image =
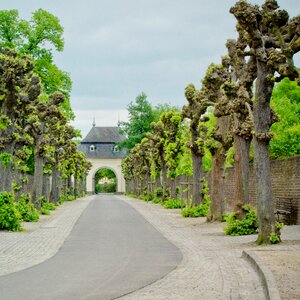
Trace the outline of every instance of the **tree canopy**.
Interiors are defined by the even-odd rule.
[[[273,138],[270,143],[270,152],[271,158],[279,158],[295,156],[300,154],[300,88],[295,81],[290,81],[287,77],[275,86],[272,95],[271,106],[279,118],[279,122],[274,123],[271,128],[271,132],[273,133]]]
[[[0,11],[0,48],[12,48],[22,55],[27,54],[34,60],[34,71],[40,76],[42,92],[45,98],[57,91],[64,93],[65,99],[61,106],[65,114],[68,119],[74,119],[74,114],[71,109],[70,98],[72,83],[70,76],[67,72],[61,70],[53,63],[53,50],[62,51],[64,47],[63,33],[63,29],[58,18],[50,13],[40,8],[32,14],[30,21],[21,19],[17,10],[4,10]]]

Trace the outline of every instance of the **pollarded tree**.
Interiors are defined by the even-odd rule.
[[[19,57],[14,50],[3,50],[0,54],[0,95],[1,99],[0,104],[1,119],[0,124],[0,145],[1,149],[0,180],[0,190],[10,191],[12,189],[13,177],[14,158],[15,150],[20,150],[24,144],[29,143],[30,136],[26,132],[20,123],[23,120],[29,116],[24,114],[24,110],[33,102],[36,100],[40,93],[39,78],[32,73],[33,65],[31,61],[27,56]]]
[[[74,129],[70,126],[66,124],[62,123],[57,128],[55,134],[53,134],[54,142],[54,155],[51,175],[52,177],[52,183],[49,201],[56,204],[63,192],[63,178],[62,180],[63,172],[63,163],[66,159],[65,156],[66,146],[72,138],[76,137]]]
[[[230,10],[237,20],[239,27],[248,34],[245,36],[248,47],[255,60],[257,69],[257,76],[255,86],[255,92],[253,108],[254,134],[254,154],[256,177],[256,186],[258,205],[259,233],[257,244],[270,243],[269,237],[273,231],[275,233],[272,194],[269,149],[269,143],[272,136],[268,130],[274,121],[270,106],[270,102],[273,88],[276,81],[280,81],[283,77],[288,77],[292,80],[297,78],[299,83],[299,74],[293,63],[293,58],[294,54],[300,51],[300,45],[299,41],[300,37],[299,27],[300,21],[300,15],[290,19],[288,13],[284,10],[279,10],[279,6],[275,0],[266,0],[261,7],[253,5],[244,0],[240,0]]]
[[[253,83],[256,77],[256,61],[252,55],[247,61],[247,58],[250,54],[247,47],[247,43],[246,39],[247,33],[238,27],[239,35],[237,40],[229,39],[226,44],[228,51],[233,77],[224,86],[225,94],[230,107],[230,113],[233,119],[234,149],[235,184],[233,201],[232,202],[232,210],[241,213],[242,215],[243,211],[241,208],[243,204],[249,203],[249,171],[250,149],[250,144],[252,140],[252,136],[253,124],[250,111],[253,106]]]
[[[211,152],[213,157],[211,175],[211,183],[210,188],[211,204],[209,220],[221,220],[223,214],[225,209],[225,201],[223,192],[224,188],[224,174],[226,155],[228,150],[232,145],[232,135],[231,131],[232,127],[232,121],[229,112],[228,102],[224,97],[223,85],[231,78],[230,65],[230,59],[226,56],[222,58],[222,63],[219,65],[211,64],[207,70],[206,74],[202,82],[202,93],[204,98],[215,104],[214,114],[217,118],[214,131],[208,134],[206,142],[206,145]]]
[[[213,104],[209,100],[202,96],[200,91],[196,90],[194,84],[189,84],[185,89],[185,96],[188,102],[188,105],[184,105],[181,114],[183,119],[188,118],[190,121],[189,126],[191,134],[191,141],[187,143],[187,145],[191,152],[192,157],[193,169],[193,188],[192,205],[198,205],[203,202],[202,189],[202,181],[203,177],[202,164],[202,159],[205,154],[204,149],[203,129],[205,128],[205,125],[199,126],[201,119],[205,113],[208,107]]]
[[[134,189],[135,189],[134,193],[139,196],[144,194],[148,188],[148,182],[150,179],[150,164],[151,166],[150,157],[150,146],[148,138],[144,138],[141,142],[135,145],[123,161],[122,166],[124,176],[126,180],[134,180]]]
[[[152,162],[154,170],[154,175],[156,182],[156,188],[162,187],[163,191],[163,200],[165,200],[166,194],[167,172],[166,155],[164,149],[164,130],[162,121],[157,121],[159,122],[152,123],[152,131],[146,135],[149,140],[150,140],[150,144],[152,156]]]
[[[182,149],[183,143],[182,145],[181,128],[181,117],[180,112],[173,110],[162,114],[160,119],[163,127],[163,147],[165,154],[165,160],[167,168],[167,176],[171,179],[170,196],[175,199],[176,195],[175,179],[177,175],[176,170],[178,166],[180,157],[182,153]]]
[[[43,195],[43,174],[45,158],[50,158],[48,157],[53,140],[51,134],[51,125],[54,126],[60,119],[64,118],[58,106],[64,101],[63,95],[59,93],[55,93],[50,96],[50,103],[38,101],[31,106],[32,110],[31,118],[28,119],[28,124],[30,127],[30,134],[33,136],[35,149],[34,154],[34,163],[35,167],[34,172],[34,179],[33,183],[32,200],[37,207],[40,204],[37,202]]]

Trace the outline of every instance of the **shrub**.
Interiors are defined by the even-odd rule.
[[[16,207],[20,214],[23,221],[28,222],[37,222],[39,219],[39,213],[35,208],[33,204],[30,199],[30,195],[23,194],[20,196],[20,200],[16,203]]]
[[[194,217],[192,218],[199,217],[203,217],[207,216],[210,206],[210,201],[208,197],[205,197],[204,202],[197,206],[187,207],[186,208],[182,210],[182,216],[185,217]]]
[[[157,204],[163,203],[162,202],[162,198],[156,197],[154,199],[153,197],[152,203]]]
[[[275,244],[281,242],[281,229],[283,228],[284,224],[279,222],[276,222],[275,225],[275,230],[270,234],[269,239],[271,243],[271,244]]]
[[[176,209],[181,208],[186,206],[185,202],[179,199],[169,199],[165,201],[163,205],[165,207],[163,208],[170,209]]]
[[[154,194],[156,197],[160,197],[159,198],[163,196],[163,189],[161,188],[157,188],[154,190]]]
[[[237,219],[237,213],[234,212],[230,214],[226,217],[226,225],[224,229],[226,234],[229,235],[236,236],[254,234],[257,232],[258,227],[258,223],[256,211],[249,205],[244,205],[242,208],[245,214],[245,216],[242,220]]]
[[[139,198],[140,200],[147,201],[148,199],[147,195],[143,195],[139,196]]]
[[[42,205],[42,209],[43,208],[50,211],[52,210],[52,211],[56,209],[55,205],[52,203],[48,202],[44,202]]]
[[[152,201],[154,198],[154,193],[153,192],[149,192],[147,196],[148,197],[148,201]]]
[[[137,196],[135,194],[131,193],[126,193],[126,196],[130,198],[137,198]]]
[[[50,215],[50,211],[47,209],[43,207],[42,206],[40,211],[42,215]]]
[[[75,195],[69,194],[66,196],[66,200],[69,201],[74,201],[75,199]]]
[[[12,231],[20,231],[22,230],[21,221],[21,216],[16,207],[16,205],[14,201],[14,193],[2,192],[0,194],[0,229],[4,229]]]

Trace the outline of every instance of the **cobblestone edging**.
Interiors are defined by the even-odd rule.
[[[249,262],[242,257],[242,253],[243,249],[252,243],[254,243],[255,237],[251,236],[234,238],[225,236],[222,232],[222,224],[208,224],[201,220],[184,219],[179,215],[178,211],[163,209],[160,205],[155,205],[138,200],[120,196],[119,199],[121,199],[133,207],[144,216],[146,220],[150,223],[168,239],[179,248],[183,255],[183,260],[175,270],[171,272],[162,279],[148,286],[123,297],[120,299],[127,300],[138,300],[145,299],[154,300],[173,299],[171,300],[182,299],[196,300],[203,299],[260,299],[266,299],[264,286],[261,281],[259,276],[251,266]]]
[[[272,273],[260,258],[254,253],[248,250],[244,250],[243,253],[243,257],[245,257],[252,265],[256,270],[260,276],[265,288],[268,300],[279,300],[281,299],[280,294],[277,288],[276,282]]]
[[[51,216],[42,219],[38,223],[32,224],[25,224],[28,230],[24,232],[0,232],[0,276],[19,271],[28,268],[45,261],[56,254],[71,231],[76,222],[82,213],[92,200],[94,197],[86,197],[75,201],[65,203],[54,211]]]

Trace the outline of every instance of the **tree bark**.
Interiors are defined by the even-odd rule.
[[[234,179],[235,184],[234,187],[234,196],[232,205],[230,210],[237,212],[241,214],[243,210],[241,209],[244,204],[249,203],[249,165],[250,149],[250,145],[251,141],[247,140],[242,137],[238,135],[234,135],[234,172],[235,170]]]
[[[227,141],[227,135],[231,125],[231,120],[229,116],[222,116],[217,119],[217,133],[222,137],[220,142],[220,146],[213,155],[213,159],[211,175],[211,182],[210,191],[211,201],[209,221],[222,221],[222,216],[225,212],[224,197],[224,175],[225,169],[226,153],[232,143]]]
[[[44,195],[46,199],[46,201],[49,201],[50,187],[50,175],[48,174],[43,174],[43,180],[42,191],[42,195]]]
[[[4,166],[1,161],[0,164],[0,191],[5,191],[10,192],[12,191],[13,173],[13,161],[12,161],[6,166]],[[11,155],[13,155],[15,144],[15,142],[13,142],[5,147],[1,152],[5,153],[5,152]]]
[[[202,178],[203,180],[202,163],[202,155],[198,155],[200,154],[193,152],[195,151],[191,151],[192,156],[193,170],[193,184],[192,201],[191,206],[196,206],[203,202],[203,194],[202,196],[203,183]]]
[[[163,194],[162,198],[164,202],[167,196],[167,167],[165,162],[163,160],[162,165],[162,182]]]
[[[60,171],[56,169],[58,168],[56,166],[54,163],[52,170],[52,182],[50,195],[50,199],[49,199],[52,203],[56,204],[59,199],[60,193],[60,191],[61,181],[59,177],[60,175]]]
[[[275,220],[274,216],[273,207],[271,183],[271,177],[269,153],[269,142],[270,138],[269,129],[271,125],[271,116],[270,101],[273,87],[273,83],[267,78],[273,73],[269,71],[266,63],[259,61],[257,63],[258,68],[257,70],[256,91],[253,109],[254,119],[254,128],[255,132],[254,137],[254,162],[256,178],[257,206],[259,225],[259,233],[257,243],[260,244],[270,243],[269,237],[274,228],[274,224]]]
[[[36,208],[40,209],[40,204],[38,201],[43,195],[42,191],[43,189],[43,158],[38,155],[40,154],[36,153],[35,154],[34,179],[33,183],[33,187],[32,200]]]
[[[224,212],[224,192],[223,194],[224,186],[224,168],[226,157],[225,153],[223,148],[219,148],[213,157],[212,167],[211,174],[211,181],[210,194],[211,200],[209,221],[222,221],[222,216]]]

